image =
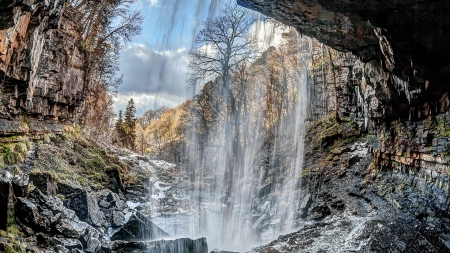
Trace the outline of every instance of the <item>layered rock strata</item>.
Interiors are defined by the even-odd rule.
[[[450,8],[448,1],[396,1],[388,3],[381,1],[276,1],[238,0],[240,4],[269,15],[338,50],[348,52],[338,54],[333,64],[325,63],[326,72],[321,67],[310,69],[308,75],[308,131],[306,135],[305,161],[295,200],[298,205],[296,212],[297,223],[301,228],[298,232],[281,237],[266,246],[254,249],[255,252],[450,252],[449,207],[449,164],[450,117],[448,93],[449,85],[448,50],[444,45],[449,44],[449,36],[443,32],[450,24],[447,16],[442,13]],[[257,227],[263,234],[275,230],[273,210],[262,212],[255,207],[256,219],[261,220]],[[272,191],[260,191],[256,206],[261,206],[273,198]],[[331,65],[335,66],[337,89],[333,89],[333,78],[329,69]],[[333,116],[336,101],[339,109],[340,123]],[[277,176],[281,181],[284,175],[282,171]],[[337,92],[338,101],[334,100]]]
[[[82,49],[80,26],[75,17],[76,12],[64,1],[2,1],[1,5],[0,34],[0,82],[1,91],[0,118],[9,122],[18,121],[22,123],[27,123],[31,128],[42,120],[55,124],[74,119],[77,110],[84,98],[84,92],[86,81],[86,56]],[[20,132],[25,131],[11,126],[11,129]]]

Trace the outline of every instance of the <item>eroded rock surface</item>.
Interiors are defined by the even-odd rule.
[[[2,100],[0,104],[0,117],[11,121],[22,120],[25,115],[30,119],[49,120],[52,124],[68,120],[72,120],[84,97],[86,66],[86,57],[82,49],[79,23],[75,18],[75,12],[66,1],[35,1],[2,1],[0,9],[0,71],[2,94]],[[12,129],[21,132],[32,130],[34,121],[28,122],[28,128],[12,127]]]

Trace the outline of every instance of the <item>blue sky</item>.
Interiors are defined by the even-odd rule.
[[[219,14],[224,5],[234,3],[235,0],[137,0],[133,7],[140,10],[144,17],[142,33],[133,40],[121,53],[121,65],[120,72],[124,77],[124,83],[118,88],[119,93],[115,100],[115,111],[124,110],[129,99],[133,98],[136,104],[137,116],[141,116],[147,109],[153,109],[163,106],[174,107],[193,96],[193,90],[188,88],[185,81],[187,78],[186,74],[189,61],[188,53],[191,48],[196,34],[201,28],[203,23],[208,17],[212,18]]]

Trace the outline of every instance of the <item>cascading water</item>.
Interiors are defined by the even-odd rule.
[[[263,54],[253,58],[249,63],[247,76],[242,84],[241,96],[235,99],[246,108],[229,115],[230,101],[227,93],[214,85],[211,92],[218,96],[214,104],[218,113],[205,140],[201,140],[198,133],[200,122],[196,122],[188,133],[189,139],[185,155],[189,158],[186,166],[189,173],[191,187],[188,194],[190,200],[190,216],[183,216],[182,220],[189,223],[186,229],[172,229],[174,237],[207,238],[209,249],[219,248],[225,250],[245,251],[275,238],[281,234],[293,231],[297,226],[295,214],[298,207],[299,182],[302,172],[304,134],[307,109],[307,68],[310,63],[311,47],[310,39],[302,37],[285,26],[276,31],[288,37],[275,43],[258,43],[265,46],[262,50]],[[273,39],[277,37],[266,30],[275,31],[274,26],[258,19],[253,36]],[[169,228],[181,220],[171,217],[157,217],[155,222]],[[231,1],[210,1],[208,19],[214,19],[217,7]],[[168,34],[165,39],[171,34],[177,18],[174,14],[171,19]],[[197,1],[197,12],[209,5],[201,1]],[[173,1],[175,11],[181,8],[184,1]],[[276,96],[280,99],[276,105],[269,99]],[[273,69],[277,69],[277,76],[273,78]],[[265,85],[269,79],[273,80],[272,85]],[[273,29],[265,29],[266,24]],[[267,48],[271,44],[276,48]],[[201,29],[196,26],[195,32]],[[263,35],[257,33],[264,30]]]
[[[270,91],[263,85],[267,76],[263,75],[256,79],[248,81],[247,86],[254,87],[258,92],[246,95],[252,101],[248,112],[238,115],[241,124],[239,136],[243,151],[236,154],[224,144],[228,142],[231,134],[225,130],[231,128],[225,123],[218,123],[213,127],[215,131],[201,154],[197,145],[191,146],[189,167],[195,170],[193,181],[194,188],[192,196],[196,198],[198,214],[190,220],[193,236],[207,236],[209,247],[229,250],[244,251],[273,239],[283,233],[291,232],[296,226],[294,214],[298,206],[298,186],[302,171],[304,134],[307,103],[306,71],[309,60],[308,40],[294,36],[298,44],[298,52],[292,53],[289,66],[281,82],[285,82],[284,100],[279,107],[282,112],[279,122],[267,122],[266,109],[260,99],[270,97]],[[259,67],[253,66],[252,71],[268,71],[267,64]],[[267,124],[272,124],[270,127],[275,137],[267,139]],[[228,156],[241,163],[232,163],[241,167],[230,167]],[[219,111],[227,111],[227,104],[223,102]],[[192,142],[197,144],[201,141],[195,139],[195,132]],[[232,173],[231,181],[228,177]]]

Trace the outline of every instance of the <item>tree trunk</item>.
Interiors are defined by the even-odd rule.
[[[330,60],[330,62],[333,78],[334,91],[335,101],[335,117],[337,122],[340,123],[341,121],[339,116],[339,112],[338,110],[339,106],[338,101],[339,103],[337,89],[337,85],[335,69],[335,65],[332,58],[331,50],[328,47],[328,52]]]

